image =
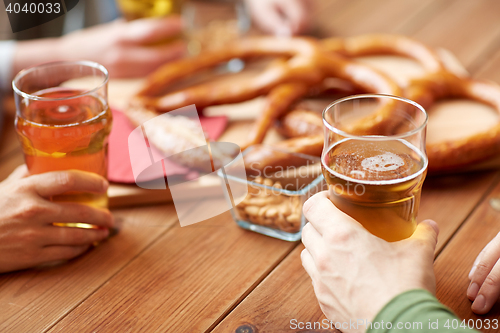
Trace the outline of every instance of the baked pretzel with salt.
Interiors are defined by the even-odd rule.
[[[460,78],[450,72],[440,72],[412,82],[406,92],[405,96],[423,106],[428,111],[436,101],[447,98],[462,98],[476,101],[491,106],[500,116],[500,86],[496,83],[468,78]],[[500,122],[483,132],[459,139],[433,143],[427,143],[426,147],[429,164],[428,168],[430,172],[437,171],[445,171],[470,165],[474,163],[483,161],[500,153]]]
[[[325,74],[326,77],[335,77],[350,81],[355,86],[367,92],[394,95],[401,95],[402,92],[398,85],[394,82],[386,75],[377,70],[356,62],[341,58],[342,57],[324,52],[318,56],[318,65]],[[393,128],[398,125],[396,118],[392,116],[395,109],[396,103],[391,101],[391,102],[383,104],[373,113],[357,121],[348,128],[344,128],[345,131],[362,135],[367,135],[376,131],[389,131]],[[280,166],[284,167],[289,166],[297,166],[295,161],[291,159],[289,154],[283,154],[267,149],[263,146],[253,150],[245,156],[245,162],[247,166],[247,171],[261,170],[267,167],[271,168]],[[306,154],[316,156],[320,156],[323,149],[323,137],[322,133],[310,133],[310,135],[289,139],[273,144],[273,147],[289,152]]]
[[[301,38],[281,38],[264,37],[260,38],[250,38],[237,41],[223,49],[206,52],[196,57],[183,59],[169,63],[161,67],[148,78],[145,85],[138,94],[134,102],[158,112],[167,112],[188,105],[194,104],[199,108],[213,105],[235,103],[245,101],[267,93],[279,84],[290,82],[300,82],[306,84],[316,84],[322,80],[323,74],[317,64],[317,58],[321,50],[319,43],[313,39]],[[257,57],[270,57],[287,57],[287,59],[277,59],[261,72],[245,81],[244,84],[235,84],[229,80],[201,83],[177,91],[165,92],[175,83],[181,79],[190,77],[203,70],[209,69],[232,59],[251,59]]]
[[[353,58],[372,55],[395,55],[407,58],[412,59],[423,67],[425,74],[439,72],[447,69],[446,68],[436,51],[425,45],[415,40],[405,36],[389,34],[366,34],[344,38],[328,38],[321,41],[322,47],[328,51],[337,53],[349,58]]]

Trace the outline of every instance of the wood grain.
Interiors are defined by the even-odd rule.
[[[54,327],[50,332],[67,332],[68,327],[77,332],[93,332],[97,330],[108,332],[138,331],[151,332],[204,332],[211,329],[237,304],[297,245],[239,229],[228,212],[217,217],[201,223],[182,228],[177,226],[172,229],[147,250],[136,258],[114,278],[109,281]],[[208,209],[203,204],[196,209]]]
[[[111,238],[84,255],[59,266],[34,269],[13,273],[0,275],[0,332],[42,332],[47,330],[70,312],[79,304],[126,266],[136,257],[153,243],[169,228],[177,221],[174,206],[158,206],[152,207],[121,210],[114,212],[115,219],[121,220],[122,228],[118,235]],[[149,223],[146,227],[143,222]]]
[[[319,22],[321,22],[321,37],[346,36],[369,33],[408,33],[408,29],[404,28],[414,26],[414,22],[428,19],[419,15],[424,9],[428,8],[432,1],[407,0],[403,1],[393,0],[358,0],[356,1],[345,1],[341,3],[336,2],[331,4],[326,8],[321,8],[317,15]],[[432,11],[427,11],[427,15],[432,15]]]
[[[235,332],[237,328],[248,323],[256,328],[255,332],[281,332],[300,331],[293,320],[304,323],[309,322],[321,322],[326,318],[321,311],[316,299],[310,278],[301,265],[300,254],[304,247],[301,243],[289,256],[234,310],[211,332],[218,333]],[[316,329],[325,328],[318,325]],[[328,332],[339,332],[333,329]],[[303,330],[309,332],[304,325]]]
[[[435,220],[438,224],[440,228],[436,253],[439,253],[456,231],[459,226],[463,223],[473,209],[483,200],[487,193],[499,180],[499,172],[491,171],[489,172],[479,172],[468,174],[433,177],[426,179],[424,183],[421,205],[419,211],[418,220],[431,219]]]
[[[234,310],[219,324],[213,332],[230,332],[245,323],[249,323],[255,326],[259,332],[280,332],[290,328],[290,319],[296,319],[302,322],[311,322],[320,321],[325,318],[312,295],[313,291],[307,275],[300,265],[300,252],[302,247],[298,247]],[[419,219],[430,218],[437,220],[440,226],[440,232],[437,253],[442,249],[474,208],[483,200],[486,194],[498,180],[499,172],[484,172],[466,175],[454,175],[443,177],[429,178],[424,185]],[[435,1],[430,8],[419,8],[428,15],[428,21],[434,17],[442,16],[447,12],[446,8],[453,3],[449,1]],[[362,17],[364,12],[374,10],[373,6],[369,7],[358,8],[348,15],[348,11],[339,11],[340,21],[344,20],[347,27],[342,33],[348,34],[354,26],[347,23],[357,15]],[[415,29],[422,32],[415,34],[424,42],[433,38],[431,29]],[[415,23],[407,22],[391,22],[396,29],[404,29]],[[451,19],[442,29],[446,30],[460,23]],[[420,28],[427,25],[422,15],[417,14]],[[458,45],[447,44],[454,51],[458,50]],[[469,55],[462,50],[462,58],[468,59]],[[350,2],[352,6],[356,6],[359,2]],[[489,19],[489,24],[495,22]],[[291,287],[289,281],[294,281]],[[441,42],[445,39],[441,35]],[[452,297],[458,295],[454,292]],[[411,6],[406,7],[411,11]]]
[[[115,210],[114,215],[123,220],[122,232],[81,257],[61,266],[0,275],[0,332],[156,332],[233,332],[247,322],[262,332],[290,332],[290,320],[307,321],[320,321],[324,319],[313,292],[309,278],[300,264],[301,245],[279,241],[238,228],[227,213],[198,224],[182,228],[178,225],[174,207],[170,205]],[[322,36],[345,36],[370,32],[390,32],[407,34],[432,45],[449,48],[476,76],[500,82],[500,46],[499,4],[493,1],[439,0],[319,0],[314,18]],[[468,269],[480,249],[500,228],[497,222],[500,213],[492,210],[484,198],[498,181],[498,170],[461,176],[430,178],[425,183],[419,218],[433,218],[439,221],[441,230],[436,271],[438,278],[438,297],[463,317],[474,317],[470,312],[470,304],[465,296]],[[0,144],[0,179],[4,178],[23,161],[13,126],[8,125]],[[126,91],[133,91],[141,81],[124,82],[109,94],[111,103],[120,106]],[[248,124],[239,124],[226,133],[225,138],[236,138],[249,128]],[[193,208],[193,214],[211,207],[203,204]],[[496,186],[494,195],[500,196],[500,186]],[[490,315],[498,317],[498,308]],[[5,124],[14,124],[10,118]]]
[[[291,253],[273,272],[269,277],[265,280],[232,312],[225,319],[213,332],[228,332],[232,330],[246,322],[253,324],[261,332],[278,332],[289,328],[290,320],[295,319],[302,322],[310,322],[321,321],[325,318],[317,304],[309,278],[303,269],[300,262],[300,253],[302,245]],[[444,177],[426,180],[422,196],[422,204],[418,218],[431,217],[437,220],[440,226],[439,243],[439,249],[443,247],[459,226],[482,198],[486,189],[497,179],[498,173],[492,172],[474,175]]]
[[[487,318],[500,318],[500,304],[496,305],[490,313],[485,316],[476,316],[470,309],[471,303],[466,296],[466,291],[469,284],[468,274],[476,257],[484,247],[500,230],[500,212],[492,208],[489,202],[490,198],[500,198],[500,185],[497,185],[492,193],[483,200],[480,206],[470,216],[438,257],[435,264],[435,271],[437,279],[437,297],[445,304],[454,310],[460,318],[468,318],[483,320]],[[500,51],[478,71],[477,76],[486,79],[500,80]],[[485,332],[497,332],[498,330],[483,330]]]
[[[439,300],[455,311],[460,318],[471,319],[479,319],[484,322],[485,319],[500,319],[500,302],[486,315],[482,316],[475,315],[470,309],[471,303],[467,298],[466,293],[469,283],[468,274],[476,257],[484,247],[500,230],[500,211],[493,209],[488,200],[494,198],[500,198],[500,185],[497,185],[495,189],[470,217],[455,236],[448,245],[438,257],[435,264],[435,272],[437,279],[437,296]],[[496,329],[491,328],[488,330],[483,328],[482,332],[498,332],[498,328]]]
[[[499,36],[500,32],[500,26],[498,23],[500,19],[500,2],[487,0],[465,1],[452,1],[450,5],[436,15],[416,33],[412,36],[432,46],[445,48],[452,52],[467,69],[472,70],[479,66],[474,61],[479,61],[491,54],[492,50],[490,46]]]

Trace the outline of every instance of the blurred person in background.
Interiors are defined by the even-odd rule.
[[[58,60],[68,60],[83,59],[97,62],[105,66],[113,78],[126,77],[138,77],[146,75],[164,63],[179,58],[185,54],[185,47],[182,41],[156,45],[151,44],[179,35],[182,31],[182,23],[180,18],[176,16],[161,18],[143,19],[129,22],[118,20],[119,14],[114,0],[81,0],[74,8],[64,15],[41,25],[15,34],[11,33],[6,11],[0,11],[0,89],[9,89],[13,76],[22,69],[40,63]],[[307,29],[311,10],[311,0],[245,0],[251,14],[257,24],[267,33],[288,36],[302,33]]]
[[[0,9],[0,103],[3,94],[11,94],[11,82],[15,74],[24,68],[40,63],[61,60],[92,60],[105,66],[113,78],[126,77],[140,77],[146,75],[164,63],[182,57],[185,52],[184,42],[180,41],[163,44],[157,42],[179,35],[183,29],[181,19],[175,16],[131,21],[117,20],[118,14],[114,0],[82,0],[67,14],[36,27],[12,35],[5,7]],[[21,166],[0,184],[0,273],[12,271],[73,258],[85,252],[95,243],[108,238],[110,228],[114,228],[114,221],[110,211],[75,203],[57,203],[50,200],[52,196],[71,191],[104,193],[109,185],[104,178],[91,173],[75,170],[52,172],[41,175],[29,175],[26,166]],[[290,35],[303,32],[307,25],[309,10],[309,0],[246,0],[256,20],[266,32],[282,35]],[[54,226],[55,221],[93,224],[96,229],[85,229]]]

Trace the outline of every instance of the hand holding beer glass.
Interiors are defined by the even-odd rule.
[[[370,94],[351,96],[335,101],[324,110],[323,115],[325,138],[322,160],[323,173],[327,183],[329,197],[335,206],[359,222],[371,233],[388,241],[397,241],[410,237],[415,229],[422,185],[426,175],[428,161],[425,150],[425,133],[427,121],[427,115],[424,109],[415,102],[395,96]],[[380,124],[360,133],[361,123],[368,121],[376,121],[372,114],[382,107],[392,113],[390,122]]]
[[[30,175],[48,172],[75,169],[94,173],[106,178],[107,170],[108,136],[111,130],[112,115],[107,102],[107,92],[108,72],[102,65],[89,61],[59,62],[49,63],[23,70],[15,77],[13,84],[17,112],[16,119],[16,127]],[[102,193],[69,192],[51,198],[52,201],[63,202],[74,202],[88,205],[98,208],[107,208],[107,195]],[[63,223],[66,221],[55,221],[54,225],[88,228],[95,228],[92,224],[78,223]]]

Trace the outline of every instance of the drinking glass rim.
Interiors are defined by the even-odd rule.
[[[32,100],[43,101],[58,101],[78,98],[89,95],[97,91],[107,84],[109,80],[109,73],[107,69],[102,65],[96,62],[86,60],[82,60],[78,61],[57,61],[49,62],[32,66],[22,70],[16,75],[12,82],[13,91],[25,98]],[[97,69],[101,71],[104,75],[103,81],[95,87],[91,89],[83,91],[80,93],[73,96],[68,97],[52,98],[42,97],[27,93],[19,89],[16,84],[21,78],[39,68],[54,66],[55,65],[81,65]]]
[[[424,108],[419,104],[413,101],[403,97],[393,95],[385,94],[357,94],[348,96],[338,99],[331,103],[323,110],[322,115],[323,125],[324,123],[325,127],[334,132],[345,137],[350,138],[362,140],[379,141],[383,141],[395,139],[402,139],[406,137],[410,136],[422,130],[427,125],[428,119],[428,115]],[[393,135],[378,136],[362,135],[356,135],[348,133],[337,128],[333,126],[326,120],[325,116],[327,111],[334,106],[340,103],[351,100],[363,98],[383,98],[381,97],[401,101],[410,104],[414,106],[418,109],[424,114],[425,118],[421,125],[414,129],[410,131],[401,134]]]

